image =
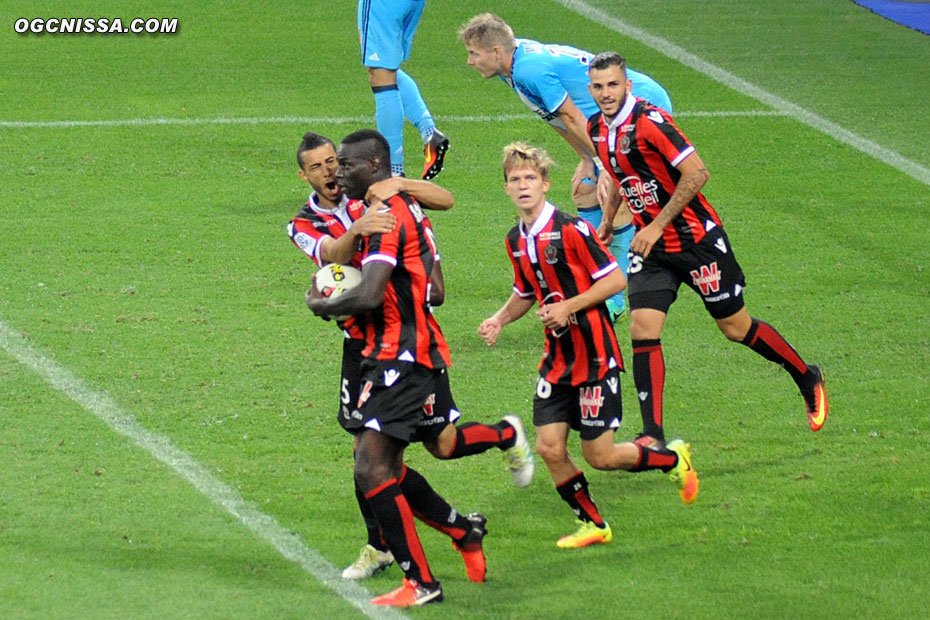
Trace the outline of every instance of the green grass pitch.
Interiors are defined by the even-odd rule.
[[[669,89],[680,123],[712,173],[704,192],[720,212],[748,278],[749,312],[770,322],[827,374],[832,415],[821,433],[809,432],[800,398],[786,373],[720,336],[694,295],[683,290],[664,335],[667,368],[666,411],[668,431],[692,441],[702,491],[695,505],[684,506],[665,476],[584,471],[615,536],[613,544],[566,553],[553,542],[573,528],[572,514],[556,494],[541,461],[531,487],[516,490],[496,453],[442,464],[414,446],[408,457],[457,508],[488,515],[488,582],[472,585],[445,537],[420,528],[431,566],[445,586],[445,603],[387,617],[522,619],[551,618],[919,618],[930,608],[930,417],[930,139],[930,38],[889,22],[847,0],[662,0],[542,0],[530,3],[429,0],[407,67],[453,145],[438,181],[457,195],[454,210],[432,217],[442,251],[448,303],[436,312],[453,350],[452,385],[465,418],[490,422],[515,412],[528,422],[542,330],[528,318],[508,327],[493,350],[476,338],[476,326],[508,297],[511,275],[502,240],[515,218],[498,169],[502,145],[519,138],[547,147],[557,160],[550,199],[569,210],[569,179],[577,161],[568,147],[497,81],[484,81],[466,63],[455,29],[476,12],[498,12],[523,36],[598,50],[614,48]],[[351,490],[351,442],[334,421],[341,334],[308,312],[302,299],[313,267],[287,240],[284,226],[307,197],[293,158],[301,134],[312,129],[335,138],[373,123],[373,103],[357,50],[354,2],[112,2],[11,0],[0,8],[0,475],[0,618],[364,618],[367,612],[340,595],[229,511],[95,414],[111,405],[184,453],[328,565],[342,569],[365,541]],[[177,17],[180,31],[172,35],[20,35],[13,31],[16,18],[82,17]],[[622,380],[628,438],[640,429],[630,373]],[[395,567],[363,585],[374,595],[398,586],[402,573]],[[408,174],[420,166],[418,135],[408,127]],[[626,322],[617,327],[626,362],[632,361]]]

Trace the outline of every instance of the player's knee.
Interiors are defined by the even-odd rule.
[[[392,469],[388,463],[377,462],[364,457],[356,459],[354,473],[355,481],[362,490],[367,492],[390,479],[392,473]]]
[[[725,337],[729,340],[735,342],[740,342],[746,337],[746,332],[732,325],[721,325],[720,328]]]
[[[614,446],[612,441],[607,448],[594,445],[586,442],[582,447],[582,452],[586,462],[594,468],[598,470],[612,470],[616,468],[612,462],[612,449]]]
[[[735,342],[742,342],[747,335],[752,325],[752,319],[745,311],[741,311],[725,319],[716,320],[718,327],[728,340]]]
[[[396,71],[380,68],[367,67],[368,77],[369,83],[371,87],[393,86],[397,84],[397,80]]]
[[[657,329],[653,322],[640,320],[636,311],[632,311],[630,317],[630,332],[632,340],[646,340],[659,338],[661,334],[661,326]]]
[[[541,438],[537,438],[536,449],[537,454],[547,463],[559,463],[564,462],[567,458],[567,448],[564,442],[554,442],[546,441]]]
[[[609,464],[607,459],[604,455],[596,454],[592,454],[590,455],[586,454],[585,456],[586,462],[594,468],[598,470],[610,470]]]
[[[445,460],[449,458],[452,451],[452,446],[444,446],[441,440],[431,440],[422,442],[424,447],[433,457],[441,460]]]

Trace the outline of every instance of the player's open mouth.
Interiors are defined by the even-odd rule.
[[[334,181],[330,181],[325,184],[326,189],[331,192],[335,192],[337,189],[337,183]]]

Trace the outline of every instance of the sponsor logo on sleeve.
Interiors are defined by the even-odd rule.
[[[296,245],[302,250],[306,252],[311,252],[314,245],[314,241],[312,237],[307,234],[302,232],[298,232],[293,238]]]

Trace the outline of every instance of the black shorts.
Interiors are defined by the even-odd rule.
[[[420,442],[436,438],[447,425],[456,423],[461,415],[455,404],[450,385],[448,369],[441,369],[433,392],[428,397],[423,405],[421,422],[414,440]]]
[[[619,427],[622,420],[622,404],[620,390],[619,369],[611,369],[601,380],[576,386],[557,384],[551,384],[540,376],[537,380],[533,406],[533,424],[537,427],[553,423],[568,423],[571,429],[579,431],[582,440],[595,440],[606,431],[614,431]]]
[[[458,416],[448,383],[448,375],[445,369],[431,369],[419,364],[387,360],[383,361],[364,359],[361,365],[361,387],[356,407],[351,412],[343,427],[351,433],[357,434],[368,428],[408,443],[435,439],[449,423],[454,421]]]
[[[362,352],[365,347],[365,340],[345,338],[343,342],[342,369],[340,383],[340,399],[338,419],[341,427],[350,432],[351,413],[357,406],[360,391],[361,381],[360,367],[363,360]]]
[[[680,284],[685,283],[701,297],[706,309],[714,319],[722,319],[733,315],[744,307],[743,290],[745,286],[745,276],[733,252],[726,233],[720,225],[707,233],[700,243],[685,251],[678,253],[668,253],[653,250],[645,260],[638,255],[632,255],[628,278],[629,303],[631,311],[641,308],[656,309],[666,313],[676,298]]]

